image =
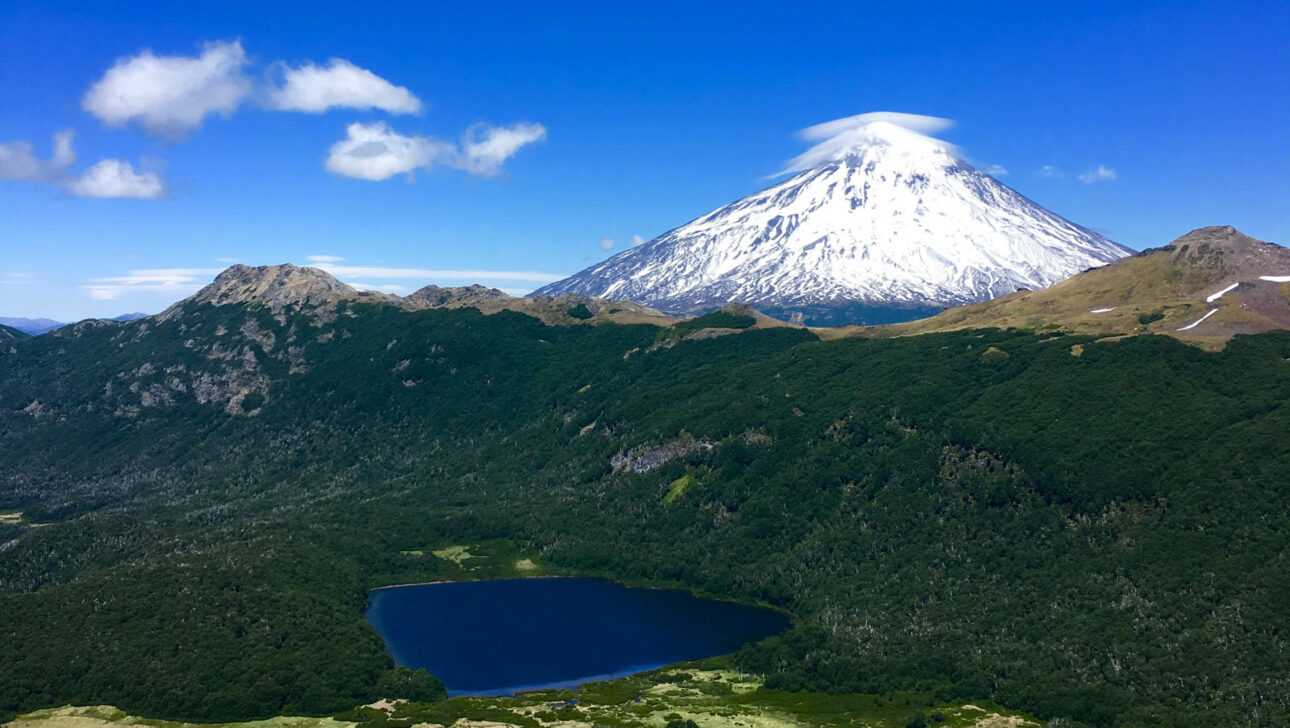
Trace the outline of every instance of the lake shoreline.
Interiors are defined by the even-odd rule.
[[[476,579],[445,579],[429,581],[393,584],[370,588],[368,593],[372,592],[414,586],[423,586],[443,584],[463,584],[489,582],[511,581],[545,579],[576,578],[604,578],[602,577],[588,577],[573,575],[566,575],[547,574],[541,575]],[[611,579],[604,579],[608,581],[616,581]]]
[[[783,607],[762,602],[749,602],[722,595],[718,595],[681,585],[669,586],[645,580],[631,580],[591,573],[593,574],[541,574],[526,576],[507,576],[496,578],[466,579],[443,579],[428,581],[391,584],[369,588],[368,593],[405,587],[451,584],[548,579],[598,579],[631,588],[652,589],[666,591],[681,591],[697,598],[771,610],[786,616],[794,623],[797,619],[797,614]]]

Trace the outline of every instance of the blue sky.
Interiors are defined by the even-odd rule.
[[[765,177],[804,149],[795,131],[829,119],[882,110],[934,115],[958,122],[943,135],[984,170],[998,164],[1002,181],[1061,215],[1136,249],[1159,245],[1197,226],[1228,223],[1265,240],[1290,240],[1290,3],[839,3],[827,7],[693,3],[512,5],[505,3],[215,3],[64,3],[6,0],[0,23],[0,315],[70,319],[158,309],[192,291],[230,261],[263,264],[332,256],[343,280],[406,292],[422,285],[480,282],[519,292],[578,269],[767,185]],[[373,140],[399,146],[398,157],[370,157]]]

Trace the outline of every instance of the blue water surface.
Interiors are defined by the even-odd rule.
[[[789,624],[787,616],[772,610],[699,598],[682,591],[626,587],[606,580],[586,578],[533,578],[401,586],[372,591],[366,617],[384,638],[388,651],[399,665],[425,669],[442,679],[451,694],[508,694],[527,689],[574,686],[587,681],[616,677],[676,662],[730,653],[746,644],[785,630]]]

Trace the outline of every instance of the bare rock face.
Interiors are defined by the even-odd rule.
[[[708,440],[701,440],[687,435],[657,446],[642,446],[625,453],[621,453],[611,458],[610,463],[615,471],[625,470],[637,473],[647,472],[664,464],[671,460],[688,456],[702,450],[712,450],[716,444]]]
[[[321,305],[347,299],[381,301],[391,297],[379,293],[361,292],[341,282],[327,272],[314,268],[282,264],[256,267],[235,264],[217,276],[215,280],[192,297],[169,308],[157,317],[163,320],[175,317],[187,302],[208,303],[218,306],[241,303],[265,305],[276,314],[291,305]]]
[[[672,319],[656,310],[640,304],[626,301],[611,301],[578,294],[567,294],[556,296],[513,297],[500,290],[479,285],[456,287],[443,287],[429,285],[410,294],[395,304],[413,310],[432,308],[475,308],[487,315],[503,311],[514,311],[535,317],[550,325],[562,325],[608,321],[631,323],[645,322],[668,325]]]
[[[1290,249],[1248,236],[1231,226],[1211,226],[1194,230],[1176,239],[1159,250],[1168,252],[1170,262],[1194,268],[1202,268],[1233,279],[1258,279],[1262,276],[1283,275],[1290,271]],[[1155,252],[1148,249],[1143,254]]]
[[[404,300],[413,308],[434,308],[445,307],[452,308],[477,306],[481,303],[501,301],[511,297],[500,290],[476,284],[462,287],[442,287],[434,285],[428,285],[408,295]]]
[[[631,301],[614,300],[575,293],[554,296],[532,295],[529,300],[546,303],[559,307],[572,307],[580,304],[586,306],[594,312],[604,309],[615,309],[653,315],[663,315],[657,309]]]

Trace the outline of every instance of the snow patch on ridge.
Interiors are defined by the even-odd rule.
[[[1179,331],[1184,331],[1192,329],[1207,319],[1218,311],[1219,309],[1216,308],[1209,311],[1198,320],[1190,324],[1177,329]]]
[[[1220,298],[1240,285],[1239,283],[1234,283],[1227,287],[1207,297],[1205,302],[1211,303]]]

